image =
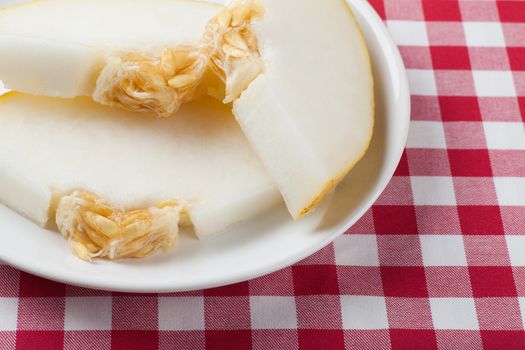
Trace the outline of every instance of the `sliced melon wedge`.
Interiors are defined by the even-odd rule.
[[[300,0],[263,0],[265,15],[251,25],[258,40],[260,54],[265,65],[265,69],[234,103],[234,113],[244,132],[278,186],[293,217],[298,218],[306,214],[331,192],[347,173],[364,155],[372,136],[374,108],[373,81],[368,51],[359,28],[345,0],[304,1]]]
[[[39,0],[12,7],[0,11],[0,78],[9,89],[32,94],[66,98],[80,96],[92,96],[101,103],[123,105],[132,109],[137,104],[126,106],[126,96],[110,95],[111,91],[97,91],[97,80],[101,78],[101,84],[107,84],[107,75],[100,77],[103,69],[117,75],[115,66],[121,65],[136,72],[138,66],[141,70],[122,94],[138,88],[134,84],[142,85],[142,95],[133,90],[132,95],[143,105],[156,98],[172,113],[190,99],[203,74],[203,56],[200,51],[206,24],[221,10],[222,6],[201,1],[181,0],[158,0],[152,2],[147,0]],[[149,74],[148,67],[162,60],[167,71],[165,80],[159,85],[158,81],[164,78],[156,72]],[[189,74],[196,71],[196,78],[188,81]],[[137,108],[143,112],[152,108]],[[125,100],[120,103],[119,97]]]
[[[73,250],[80,256],[86,258],[97,256],[113,258],[145,256],[160,248],[173,244],[179,218],[192,223],[198,236],[202,238],[215,234],[265,211],[282,200],[278,190],[249,145],[228,108],[215,101],[188,104],[181,109],[178,118],[161,119],[95,104],[87,98],[64,100],[11,93],[0,98],[0,201],[41,225],[53,223],[55,207],[59,206],[56,217],[61,232],[71,239]]]

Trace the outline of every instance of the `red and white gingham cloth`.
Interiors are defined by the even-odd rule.
[[[525,1],[372,0],[373,5],[386,21],[400,49],[408,69],[413,101],[411,130],[407,149],[395,176],[386,191],[369,212],[352,228],[332,245],[301,263],[265,277],[225,288],[172,295],[131,295],[88,290],[47,281],[0,264],[0,349],[232,349],[469,349],[525,349]]]

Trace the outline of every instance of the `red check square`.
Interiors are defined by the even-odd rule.
[[[500,212],[499,207],[495,206],[458,206],[459,215],[462,232],[465,235],[503,235],[504,233],[503,225]]]
[[[440,96],[439,101],[441,112],[442,120],[446,122],[451,121],[481,121],[481,112],[477,97],[467,96]]]
[[[428,350],[438,350],[435,331],[431,330],[419,330],[397,329],[391,329],[390,332],[391,342],[392,346],[392,350],[419,350],[423,349]]]
[[[467,47],[463,46],[432,46],[430,50],[434,68],[435,69],[463,70],[470,70],[471,66]]]
[[[372,209],[373,211],[374,221],[377,234],[417,234],[418,232],[415,210],[413,206],[382,206],[374,205]]]
[[[399,163],[394,174],[394,176],[408,176],[410,175],[409,171],[409,167],[406,149],[403,153]]]
[[[294,284],[295,295],[301,296],[302,295],[335,295],[339,294],[339,290],[337,278],[337,271],[335,266],[311,265],[297,265],[292,267]]]
[[[65,285],[60,283],[38,277],[27,273],[21,272],[20,277],[20,297],[65,297]]]
[[[465,150],[463,149],[459,150],[449,149],[448,152],[452,175],[455,176],[474,176],[489,177],[493,176],[488,150]]]
[[[520,331],[486,331],[481,331],[481,334],[483,345],[484,350],[523,350],[525,347],[525,332],[520,330]]]
[[[299,329],[298,331],[299,341],[299,348],[302,350],[316,350],[320,349],[327,350],[345,350],[344,338],[344,334],[342,330],[307,330]]]
[[[498,297],[515,297],[517,294],[512,267],[508,266],[485,266],[481,267],[477,266],[472,266],[468,268],[471,281],[473,293],[473,296],[477,298]]]
[[[426,285],[425,272],[423,267],[395,267],[383,266],[381,269],[381,274],[384,292],[384,295],[388,297],[428,297],[428,293]]]
[[[204,296],[226,296],[224,297],[233,296],[249,296],[249,286],[248,282],[243,282],[241,283],[235,284],[223,287],[210,289],[204,291]]]
[[[111,344],[113,349],[140,350],[154,350],[158,349],[158,331],[139,331],[137,330],[131,331],[113,330],[112,333]]]
[[[506,1],[501,1],[501,0],[497,2],[501,22],[512,22],[521,23],[525,22],[525,2],[519,1],[512,1],[514,0]]]
[[[454,0],[449,0],[445,1],[441,0],[423,0],[422,2],[425,15],[425,19],[428,21],[461,21],[461,14],[459,9],[458,2]]]
[[[220,350],[229,349],[248,350],[252,350],[252,335],[250,330],[246,330],[226,331],[223,330],[219,331],[207,330],[205,334],[206,334],[206,350]]]
[[[511,69],[515,71],[521,71],[525,70],[525,47],[508,47],[507,50],[509,57]]]
[[[64,344],[64,333],[61,331],[38,331],[28,330],[26,331],[17,331],[16,348],[22,350],[41,350],[58,349],[62,349]]]
[[[384,5],[384,0],[369,0],[370,5],[372,5],[375,10],[382,19],[385,20],[386,18],[385,10]]]

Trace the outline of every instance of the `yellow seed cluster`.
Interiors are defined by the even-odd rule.
[[[88,261],[94,258],[121,259],[128,258],[142,258],[148,256],[161,249],[171,248],[176,243],[181,208],[176,203],[169,201],[150,208],[126,211],[110,206],[96,195],[85,191],[78,191],[60,198],[57,209],[56,220],[59,230],[69,242],[71,250],[80,258]]]
[[[165,49],[160,57],[152,57],[141,54],[129,54],[110,59],[98,77],[96,90],[93,95],[95,101],[112,106],[117,105],[136,112],[153,112],[161,117],[168,117],[177,112],[181,105],[190,100],[201,81],[206,67],[206,56],[196,47],[179,47],[177,48]]]
[[[211,21],[206,28],[205,41],[207,46],[213,48],[210,55],[209,65],[212,70],[222,78],[226,85],[225,104],[236,100],[247,87],[264,69],[264,65],[260,56],[257,39],[251,28],[251,22],[264,16],[264,9],[258,1],[253,0],[242,1],[230,8],[226,8]]]
[[[226,86],[225,103],[231,102],[238,97],[251,81],[264,70],[258,49],[257,39],[249,27],[252,21],[261,17],[264,11],[257,0],[245,0],[221,12],[207,25],[202,43],[195,43],[195,46],[184,46],[165,49],[159,57],[142,54],[125,54],[109,59],[99,76],[93,96],[94,100],[105,105],[118,106],[137,112],[152,112],[161,117],[168,117],[177,112],[181,105],[193,99],[203,79],[208,68],[220,76]]]

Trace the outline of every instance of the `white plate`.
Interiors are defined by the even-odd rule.
[[[0,205],[0,259],[7,263],[27,272],[47,278],[75,285],[100,289],[133,292],[158,292],[195,290],[230,284],[254,278],[275,271],[299,261],[324,247],[354,224],[370,207],[384,189],[391,178],[401,156],[407,137],[409,121],[409,93],[405,70],[399,54],[382,22],[368,3],[362,0],[349,0],[368,44],[373,61],[376,87],[376,127],[371,147],[365,157],[339,187],[335,195],[313,214],[298,222],[292,222],[283,206],[257,219],[249,222],[216,238],[201,242],[189,235],[183,235],[180,246],[173,252],[137,261],[84,263],[70,254],[64,240],[59,234],[41,229],[19,215]]]

